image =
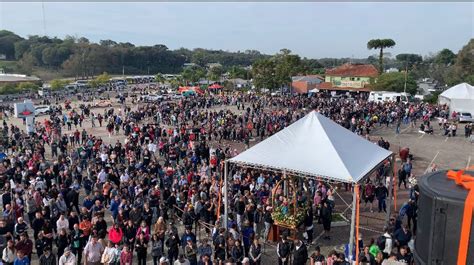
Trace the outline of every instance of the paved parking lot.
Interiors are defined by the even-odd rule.
[[[471,144],[464,136],[464,127],[459,125],[458,136],[454,137],[446,137],[440,134],[442,133],[437,124],[433,124],[435,132],[433,136],[419,133],[417,128],[403,126],[400,134],[395,134],[395,128],[382,126],[374,129],[371,136],[371,140],[376,142],[381,137],[390,142],[392,151],[398,153],[399,149],[405,147],[410,147],[410,152],[414,155],[413,168],[414,174],[418,177],[428,171],[433,163],[437,165],[438,169],[464,168],[474,164],[474,144]],[[322,233],[322,226],[318,224],[315,228],[315,243],[310,249],[310,253],[316,245],[322,246],[323,254],[327,254],[331,249],[340,249],[340,246],[348,242],[349,236],[349,226],[337,227],[332,230],[330,240],[325,240],[321,237]],[[361,225],[365,227],[361,229],[364,240],[368,240],[372,237],[376,238],[382,229],[384,221],[385,214],[381,213],[372,213],[361,207],[362,214]],[[85,121],[83,125],[89,133],[103,138],[106,143],[113,143],[124,140],[123,134],[109,136],[106,130],[105,126],[99,127],[91,128],[90,121]],[[351,203],[352,197],[350,192],[345,192],[341,185],[340,197],[336,197],[337,210],[342,211],[346,208],[343,202]],[[270,244],[265,246],[264,264],[268,264],[276,262],[275,245]],[[402,189],[398,194],[398,208],[407,200],[408,196],[407,190]],[[239,151],[245,150],[243,144],[237,143],[226,143],[231,145]],[[104,108],[95,108],[91,110],[95,113],[103,113]],[[113,98],[114,107],[117,111],[122,108]],[[11,120],[22,128],[21,121],[17,119]],[[37,117],[37,121],[43,121],[47,116]],[[111,223],[110,217],[105,217],[109,224]],[[258,143],[258,141],[251,141],[251,145]],[[47,157],[50,152],[47,147]],[[229,107],[236,111],[235,107]],[[64,133],[71,132],[66,130]],[[128,101],[128,105],[132,104]],[[346,213],[350,213],[349,209]],[[151,260],[147,263],[151,264]]]

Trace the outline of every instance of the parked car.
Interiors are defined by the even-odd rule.
[[[51,107],[49,106],[38,106],[36,107],[35,108],[35,116],[46,115],[51,113]]]
[[[112,106],[112,102],[109,100],[100,100],[93,105],[96,107],[110,107]]]
[[[146,95],[142,97],[142,100],[147,102],[151,102],[158,101],[163,99],[163,96],[161,95],[148,94],[150,95]]]
[[[472,117],[471,113],[467,112],[462,112],[458,113],[458,120],[460,123],[463,122],[474,122],[474,118]]]
[[[178,100],[183,98],[183,95],[181,94],[174,94],[170,97],[173,99]]]

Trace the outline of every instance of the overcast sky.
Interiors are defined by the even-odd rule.
[[[347,57],[364,58],[377,52],[367,50],[366,43],[370,38],[393,38],[397,44],[395,48],[387,50],[394,55],[401,53],[416,53],[424,55],[447,47],[457,53],[474,35],[474,3],[273,3],[44,3],[44,25],[42,3],[0,3],[0,28],[10,30],[22,36],[45,34],[62,38],[66,35],[84,36],[95,42],[106,39],[143,45],[163,44],[172,49],[183,47],[192,49],[197,47],[232,51],[254,49],[269,54],[277,52],[282,48],[287,48],[300,55],[311,58],[332,57]]]

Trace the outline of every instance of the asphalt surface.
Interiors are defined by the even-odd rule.
[[[464,128],[459,126],[457,137],[447,137],[443,135],[437,124],[433,124],[435,135],[427,135],[419,133],[418,129],[403,125],[401,133],[397,135],[394,127],[377,127],[371,133],[370,137],[372,141],[376,141],[381,137],[390,142],[392,151],[397,154],[401,147],[410,147],[410,152],[414,155],[413,166],[413,172],[416,177],[420,177],[426,172],[430,170],[432,163],[436,164],[438,169],[463,168],[474,165],[474,146],[464,136]],[[341,246],[349,241],[349,226],[334,227],[331,232],[331,240],[324,240],[322,225],[315,225],[314,244],[308,248],[311,253],[316,245],[321,246],[322,252],[325,256],[331,250],[335,249],[341,251]],[[377,237],[382,230],[384,223],[385,213],[371,212],[362,204],[360,221],[362,238],[366,241]],[[350,191],[346,192],[343,185],[339,185],[336,201],[336,212],[343,212],[349,220],[351,211],[346,204],[352,203],[352,195]],[[124,138],[123,134],[109,136],[105,126],[91,128],[90,121],[86,120],[83,124],[83,128],[90,133],[103,139],[107,143],[114,143],[118,140],[123,142]],[[263,264],[277,263],[275,243],[265,244],[263,259]],[[397,209],[408,199],[408,191],[402,188],[398,193]],[[242,143],[229,142],[225,143],[240,151],[246,149]],[[115,110],[122,108],[115,98],[111,97]],[[19,119],[13,118],[9,120],[22,128],[23,126]],[[104,108],[93,108],[92,113],[103,113]],[[42,121],[48,116],[39,116],[35,121]],[[111,224],[111,216],[106,214],[106,221]],[[153,264],[149,254],[147,264]],[[36,255],[33,255],[33,265],[37,260]],[[254,146],[258,141],[254,140],[249,143]],[[47,147],[47,157],[51,156],[50,151]],[[236,107],[226,107],[236,111]],[[131,105],[128,98],[126,104]],[[70,133],[64,129],[63,133]],[[77,106],[75,101],[72,106]],[[376,209],[376,201],[373,208]],[[399,161],[397,167],[401,166]]]

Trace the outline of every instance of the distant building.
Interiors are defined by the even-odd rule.
[[[436,80],[428,78],[423,78],[425,79],[418,80],[417,82],[419,93],[422,95],[428,95],[435,91],[439,90],[439,85]]]
[[[237,87],[235,88],[240,88],[245,87],[250,85],[250,81],[249,80],[245,80],[240,78],[236,78],[234,79],[230,79],[226,80],[228,81],[234,85]]]
[[[347,63],[338,67],[331,69],[326,70],[325,78],[325,82],[319,84],[316,88],[323,90],[345,91],[354,92],[369,92],[371,83],[376,81],[379,74],[377,69],[373,65],[369,64],[353,64]]]
[[[184,69],[186,67],[193,67],[198,65],[194,63],[184,63],[183,65]]]
[[[318,85],[324,81],[323,77],[319,75],[308,75],[304,76],[296,76],[292,77],[292,91],[296,93],[307,93],[311,90],[317,88]]]
[[[388,69],[384,72],[389,73],[400,72],[399,69],[395,68],[390,68]]]
[[[217,67],[221,67],[223,66],[219,63],[210,63],[206,64],[206,67],[211,68]]]
[[[18,74],[12,74],[0,73],[0,85],[11,84],[16,84],[29,82],[32,83],[40,83],[41,81],[41,79],[37,77]]]

